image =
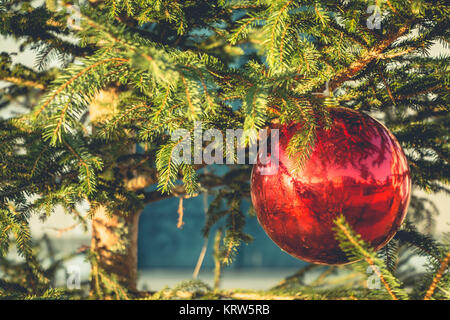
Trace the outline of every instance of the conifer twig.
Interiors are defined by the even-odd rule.
[[[214,262],[215,266],[214,273],[214,289],[217,290],[219,289],[221,277],[221,265],[222,263],[220,257],[220,242],[222,238],[222,231],[220,228],[216,233],[214,241]]]
[[[184,224],[183,220],[184,212],[183,205],[183,201],[184,197],[182,196],[180,196],[179,199],[178,213],[178,217],[177,228],[180,229],[181,229]]]
[[[203,245],[199,256],[197,262],[196,266],[193,273],[193,278],[196,279],[200,271],[207,250],[209,239],[209,235],[205,236]],[[203,209],[205,216],[205,218],[207,218],[208,208],[208,196],[209,194],[207,188],[206,190],[203,194]],[[206,174],[208,172],[206,168],[205,169]]]
[[[64,83],[55,91],[51,97],[47,99],[41,107],[34,113],[35,117],[39,116],[57,95],[60,93],[68,86],[73,82],[84,74],[102,64],[113,61],[120,63],[128,62],[130,60],[128,59],[116,57],[111,57],[113,58],[109,58],[98,61],[97,62],[93,64],[88,66],[69,79],[69,80]]]
[[[426,293],[424,300],[430,300],[430,299],[434,292],[438,283],[442,277],[448,266],[450,261],[450,251],[449,251],[446,256],[441,263],[441,265],[430,286]]]
[[[4,78],[0,78],[1,81],[4,81],[12,83],[17,85],[22,86],[32,87],[37,89],[44,90],[45,88],[46,87],[42,84],[34,81],[29,80],[25,80],[15,77],[2,77]]]
[[[383,276],[375,265],[375,264],[370,255],[353,237],[348,229],[339,220],[336,224],[338,227],[344,234],[351,243],[364,255],[367,262],[371,267],[375,274],[378,276],[393,300],[398,300],[398,299],[389,285],[386,281]]]
[[[391,35],[386,39],[382,41],[377,45],[372,48],[368,51],[359,59],[355,61],[347,68],[337,74],[331,82],[331,87],[333,91],[343,83],[348,80],[349,80],[363,69],[370,63],[375,60],[383,57],[382,52],[398,39],[400,37],[406,34],[409,29],[409,24],[404,24],[398,31]]]

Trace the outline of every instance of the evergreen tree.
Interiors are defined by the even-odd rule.
[[[302,121],[308,124],[291,145],[294,157],[304,162],[314,144],[316,123],[327,123],[329,107],[338,105],[369,113],[376,113],[397,138],[407,153],[414,187],[432,192],[448,192],[449,164],[448,135],[449,59],[446,55],[430,56],[431,47],[437,43],[448,48],[450,7],[444,0],[310,1],[295,0],[253,1],[90,0],[81,2],[49,0],[39,4],[18,0],[2,0],[0,4],[0,33],[20,41],[22,48],[36,51],[36,69],[13,62],[14,55],[1,53],[0,80],[9,83],[1,89],[0,111],[14,106],[16,113],[0,121],[0,256],[5,257],[11,244],[10,235],[25,262],[13,276],[0,281],[0,296],[60,297],[63,292],[53,289],[48,274],[36,257],[28,223],[30,215],[50,216],[59,204],[83,224],[89,219],[92,224],[92,241],[87,255],[92,266],[90,292],[91,297],[129,298],[143,295],[137,291],[137,228],[140,214],[145,206],[168,197],[190,197],[216,187],[216,198],[211,204],[204,232],[206,237],[217,220],[229,219],[225,229],[218,233],[216,264],[230,263],[241,242],[252,239],[242,231],[247,216],[241,210],[241,202],[249,196],[250,165],[230,165],[225,176],[218,176],[204,170],[208,163],[194,164],[180,162],[173,154],[180,142],[170,138],[178,128],[193,136],[199,120],[203,130],[211,128],[221,130],[243,128],[247,133],[279,123]],[[314,288],[302,285],[302,277],[311,267],[294,275],[269,292],[260,293],[268,297],[279,295],[297,298],[450,298],[449,243],[439,243],[430,235],[437,211],[423,199],[413,195],[407,221],[388,246],[376,253],[355,234],[341,217],[336,223],[337,236],[346,252],[362,260],[355,268],[373,267],[386,289],[383,293],[341,285],[338,289],[322,288],[323,279],[337,269],[328,267]],[[179,290],[215,297],[241,297],[235,292],[212,291],[198,282],[190,282],[171,291],[162,291],[152,297],[172,297]],[[428,256],[429,268],[425,274],[400,275],[399,265],[411,258],[411,253]],[[77,205],[88,202],[90,211],[86,217],[79,213]],[[419,231],[413,226],[422,221],[429,227]],[[57,58],[62,67],[48,67]],[[420,285],[408,290],[421,277]],[[248,136],[247,145],[256,137]]]

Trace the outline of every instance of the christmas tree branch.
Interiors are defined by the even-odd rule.
[[[23,79],[16,77],[2,77],[1,79],[0,77],[0,81],[4,81],[12,83],[16,85],[22,86],[31,87],[42,90],[46,89],[45,88],[45,86],[43,84],[33,81]]]
[[[373,260],[370,255],[356,240],[351,234],[347,227],[342,223],[341,222],[337,222],[336,224],[350,242],[364,255],[365,259],[369,265],[370,265],[377,276],[378,276],[388,292],[391,296],[393,300],[398,300],[398,299],[383,276],[376,267]]]
[[[332,91],[339,87],[343,83],[351,79],[362,70],[370,63],[378,59],[382,59],[383,57],[382,52],[387,48],[399,38],[405,35],[409,30],[409,24],[407,23],[401,27],[395,32],[363,54],[359,60],[355,61],[347,68],[339,72],[330,82],[330,87]]]
[[[383,284],[386,290],[393,300],[397,300],[400,298],[407,300],[408,296],[401,287],[400,283],[387,269],[383,261],[378,258],[373,250],[366,242],[361,239],[360,235],[354,232],[346,221],[344,216],[342,215],[335,220],[336,239],[338,240],[342,250],[348,255],[351,260],[356,261],[362,259],[364,259],[378,277]]]
[[[129,62],[129,59],[122,58],[116,57],[111,57],[96,62],[91,65],[89,65],[70,78],[56,89],[53,93],[42,105],[34,114],[35,117],[38,117],[53,100],[66,88],[77,79],[91,70],[94,69],[100,65],[110,62],[114,62],[119,64]]]
[[[185,185],[175,185],[170,193],[162,193],[158,191],[144,192],[144,203],[149,204],[155,202],[173,197],[178,197],[183,196],[188,194]],[[210,174],[204,174],[199,176],[200,187],[209,189],[227,184],[227,177],[221,177]],[[152,180],[153,184],[157,183],[158,179]]]
[[[450,252],[448,252],[446,256],[441,263],[441,265],[430,286],[425,295],[424,300],[429,300],[433,294],[435,290],[438,283],[442,277],[445,271],[446,271],[450,261]]]

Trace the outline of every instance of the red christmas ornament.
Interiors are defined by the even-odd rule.
[[[316,132],[317,138],[311,155],[302,168],[294,172],[295,164],[288,158],[286,150],[290,138],[302,127],[298,124],[280,127],[279,145],[279,164],[277,169],[274,161],[263,162],[260,155],[252,171],[251,182],[251,197],[259,222],[272,240],[285,251],[301,260],[321,264],[341,264],[350,262],[335,239],[334,220],[343,213],[349,225],[377,250],[390,241],[403,221],[409,204],[411,185],[410,173],[406,158],[401,147],[393,135],[381,124],[367,115],[344,108],[331,108],[330,113],[333,124],[330,130],[318,128]]]

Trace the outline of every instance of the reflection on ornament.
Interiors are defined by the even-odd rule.
[[[260,223],[271,239],[286,252],[304,261],[322,264],[341,264],[349,262],[334,237],[334,221],[338,215],[343,214],[350,226],[376,249],[383,247],[394,235],[405,217],[410,198],[411,184],[410,172],[405,155],[395,137],[381,124],[367,115],[344,108],[331,108],[330,113],[333,124],[330,130],[318,129],[316,142],[311,156],[300,170],[294,171],[295,166],[292,160],[288,158],[286,148],[291,137],[302,128],[300,124],[280,127],[279,156],[278,170],[269,175],[262,174],[262,169],[272,164],[262,164],[259,158],[252,171],[251,184],[251,197]]]

